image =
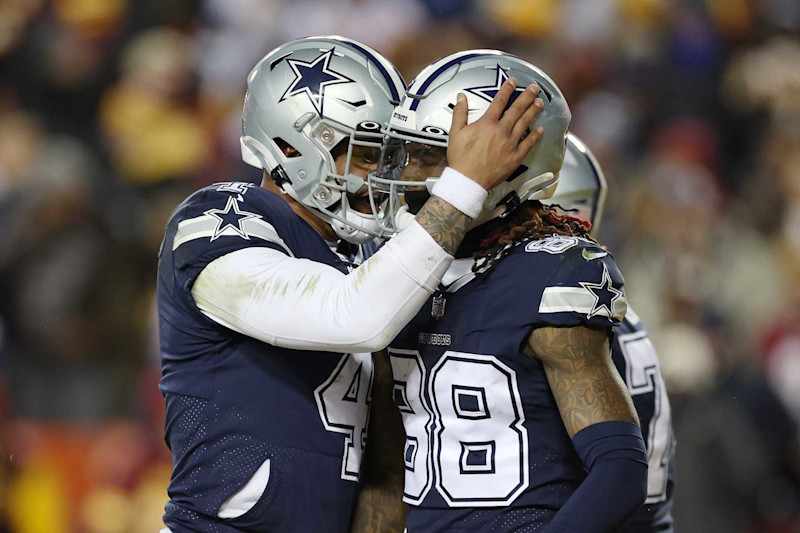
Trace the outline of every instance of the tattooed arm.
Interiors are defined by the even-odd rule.
[[[629,393],[611,360],[609,341],[607,333],[580,327],[558,328],[544,327],[534,330],[530,335],[526,349],[528,355],[542,362],[565,427],[588,473],[586,478],[560,509],[546,529],[545,533],[604,532],[617,531],[645,500],[647,492],[647,456],[638,421]]]
[[[433,195],[423,206],[415,219],[448,254],[453,255],[466,233],[470,219],[446,201]]]
[[[528,340],[527,354],[542,362],[553,394],[570,438],[583,429],[593,424],[608,421],[623,421],[639,423],[629,392],[612,362],[608,335],[604,332],[581,327],[561,328],[544,327],[533,330]]]
[[[384,351],[373,354],[375,370],[371,403],[367,445],[362,463],[362,472],[363,484],[359,494],[351,526],[352,533],[403,533],[407,511],[407,505],[402,501],[404,474],[403,451],[405,435],[400,414],[392,400],[393,378],[388,354]]]

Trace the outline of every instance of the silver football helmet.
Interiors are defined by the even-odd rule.
[[[468,104],[468,122],[473,122],[482,116],[506,79],[516,77],[518,84],[511,102],[529,85],[534,83],[539,87],[544,106],[530,127],[544,126],[544,135],[523,161],[522,165],[503,183],[491,190],[478,224],[500,216],[505,216],[525,200],[549,198],[555,190],[564,156],[567,130],[571,119],[571,113],[563,94],[553,81],[537,67],[519,58],[497,50],[472,50],[453,54],[437,61],[425,68],[410,85],[402,101],[395,109],[384,131],[387,136],[378,171],[370,176],[371,187],[388,195],[387,215],[381,223],[391,224],[403,219],[405,211],[414,212],[417,203],[415,199],[430,190],[446,166],[448,134],[458,93],[465,93]],[[400,228],[386,228],[389,233]]]
[[[554,195],[543,203],[557,205],[576,217],[588,221],[593,225],[589,234],[596,235],[601,221],[607,190],[607,184],[603,171],[594,155],[576,135],[569,133],[567,137],[567,152],[561,169],[559,184]]]
[[[339,237],[354,243],[360,243],[382,234],[381,211],[375,201],[370,198],[371,214],[360,213],[349,204],[347,193],[367,193],[366,180],[352,171],[351,163],[352,151],[367,148],[380,149],[383,136],[380,130],[405,91],[405,83],[396,68],[378,52],[358,42],[338,36],[301,38],[280,46],[265,56],[248,75],[240,142],[243,160],[250,165],[266,170],[281,189],[331,225]],[[345,140],[347,158],[344,173],[338,174],[331,150],[340,145]],[[287,146],[294,149],[288,157],[285,152]]]

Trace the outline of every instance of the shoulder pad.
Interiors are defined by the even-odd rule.
[[[172,247],[173,251],[186,244],[199,239],[210,244],[220,239],[224,241],[266,241],[274,244],[291,256],[291,251],[275,229],[274,220],[282,218],[291,211],[288,204],[262,188],[251,183],[237,182],[225,182],[215,184],[200,190],[189,197],[174,213],[170,224],[176,224]]]
[[[623,288],[624,280],[611,253],[588,239],[565,236],[554,236],[524,243],[524,254],[531,283],[539,286],[541,292],[538,308],[538,322],[558,326],[573,326],[582,325],[605,328],[619,323],[625,317],[627,302]]]
[[[267,247],[294,256],[292,245],[286,238],[297,218],[288,204],[276,195],[258,186],[248,183],[229,182],[215,184],[195,192],[176,209],[167,225],[165,238],[160,252],[159,274],[171,292],[175,281],[185,290],[189,291],[197,276],[207,264],[222,256],[246,247]]]

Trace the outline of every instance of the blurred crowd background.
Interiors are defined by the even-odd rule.
[[[157,251],[170,210],[194,189],[216,181],[259,180],[258,172],[240,163],[238,139],[246,74],[259,58],[285,40],[313,34],[340,34],[360,40],[387,54],[409,81],[431,60],[469,48],[499,48],[521,56],[546,70],[565,93],[573,112],[572,129],[594,150],[606,172],[611,188],[600,239],[616,255],[625,276],[629,301],[648,327],[658,349],[671,396],[678,443],[676,521],[680,532],[800,532],[800,2],[789,0],[0,0],[0,532],[153,533],[159,529],[171,459],[163,440],[163,401],[157,388],[160,372],[154,299]]]

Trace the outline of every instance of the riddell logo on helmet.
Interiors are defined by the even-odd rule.
[[[395,109],[392,114],[390,122],[391,123],[405,128],[414,129],[416,128],[416,112],[409,110],[402,110],[402,112]]]

